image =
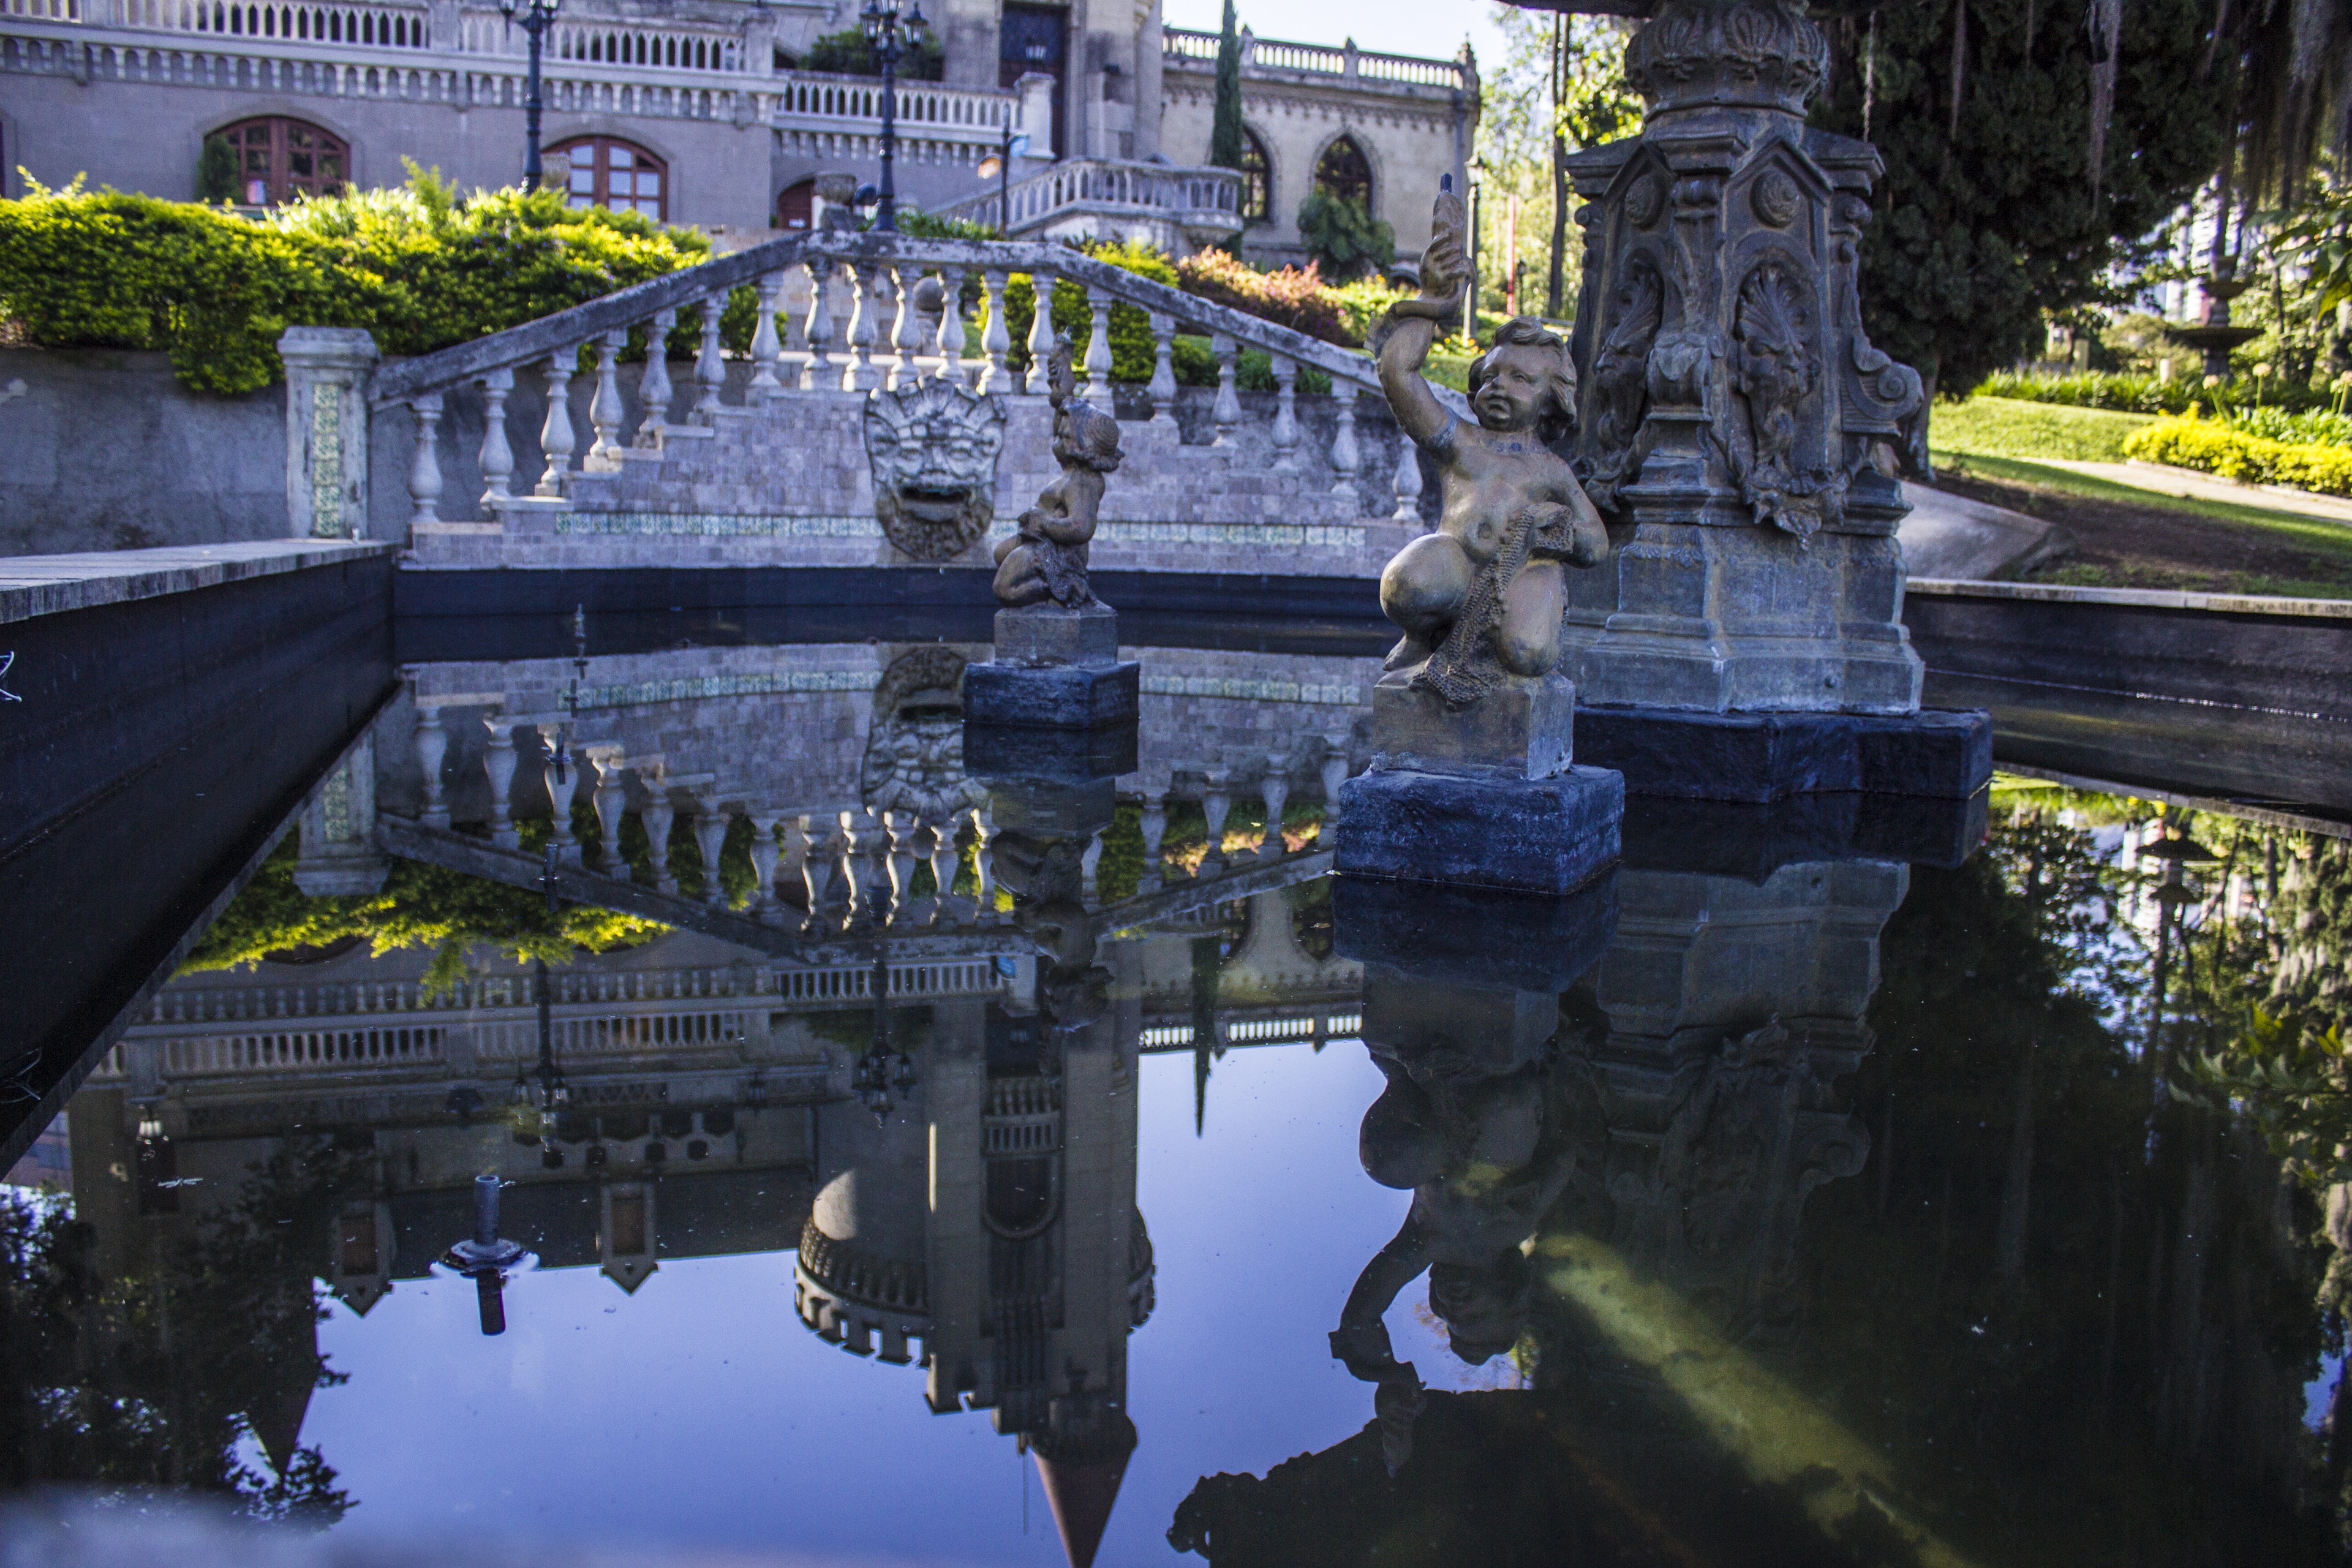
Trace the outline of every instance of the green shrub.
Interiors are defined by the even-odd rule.
[[[815,37],[800,67],[809,71],[877,78],[882,68],[861,28],[852,27]],[[943,73],[943,47],[936,30],[928,30],[901,57],[895,70],[899,80],[940,80]]]
[[[197,200],[205,203],[231,203],[236,198],[238,166],[236,154],[224,135],[215,134],[205,138],[201,147],[196,177]]]
[[[2001,371],[1985,378],[1970,395],[2147,414],[2181,415],[2195,404],[2267,405],[2302,411],[2327,405],[2330,391],[2292,384],[2273,376],[2258,385],[2243,376],[2218,389],[2205,386],[2200,377],[2188,376],[2167,382],[2152,376],[2098,373],[2058,376]]]
[[[2235,411],[2227,417],[2227,424],[2252,435],[2282,442],[2352,447],[2352,416],[2325,408],[2294,414],[2279,407],[2266,406]]]
[[[708,240],[689,231],[662,228],[638,215],[565,207],[562,193],[480,192],[461,205],[451,187],[413,166],[406,187],[299,201],[256,223],[215,208],[120,193],[34,187],[22,201],[0,201],[0,319],[18,322],[25,341],[37,346],[163,350],[184,384],[217,394],[245,394],[269,384],[281,374],[274,342],[289,324],[366,328],[385,353],[418,354],[521,323],[707,258]],[[730,302],[727,323],[736,342],[748,344],[753,307],[748,288]],[[689,311],[673,342],[689,345],[700,323]]]
[[[1312,258],[1332,277],[1345,282],[1370,273],[1382,273],[1395,259],[1394,234],[1391,224],[1374,218],[1361,202],[1340,199],[1320,190],[1310,192],[1297,212],[1297,231]]]
[[[1223,252],[1204,251],[1177,262],[1175,269],[1186,292],[1340,346],[1358,346],[1361,335],[1349,333],[1339,292],[1323,282],[1317,264],[1262,273]]]
[[[1928,432],[1935,449],[1971,455],[2032,459],[2047,458],[2115,462],[2124,460],[2126,438],[2148,423],[2148,416],[2100,409],[2030,403],[1979,395],[1958,405],[1938,405],[1933,411]]]
[[[2137,431],[2124,443],[2128,457],[2209,472],[2241,482],[2280,484],[2328,494],[2352,495],[2352,448],[2336,445],[2279,441],[2249,433],[2228,423],[2191,416],[2164,419]]]

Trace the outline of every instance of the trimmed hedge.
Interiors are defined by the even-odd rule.
[[[2253,402],[2258,395],[2263,403],[2298,411],[2327,406],[2333,394],[2329,389],[2294,384],[2275,376],[2258,385],[2242,377],[2221,388],[2207,388],[2200,376],[2187,375],[2167,382],[2155,377],[2107,373],[2091,373],[2061,376],[2002,371],[1986,377],[1969,395],[2156,415],[2181,415],[2200,404]]]
[[[2134,433],[2124,443],[2124,451],[2132,458],[2200,470],[2242,482],[2279,484],[2332,495],[2352,495],[2352,449],[2332,445],[2276,441],[2218,422],[2191,416],[2164,419]]]

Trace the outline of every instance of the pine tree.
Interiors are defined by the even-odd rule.
[[[1234,0],[1225,0],[1217,58],[1209,162],[1213,166],[1239,170],[1244,166],[1244,141],[1241,100],[1240,51]]]

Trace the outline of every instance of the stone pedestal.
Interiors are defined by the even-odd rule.
[[[1117,615],[1098,603],[1076,610],[1049,605],[999,611],[995,617],[995,660],[966,668],[962,700],[968,721],[975,726],[1030,730],[1086,730],[1134,724],[1139,707],[1139,665],[1117,660]]]
[[[1617,773],[1571,763],[1574,687],[1562,678],[1503,681],[1466,710],[1449,710],[1435,693],[1412,689],[1398,675],[1375,687],[1371,769],[1342,786],[1335,868],[1347,875],[1563,895],[1583,885],[1617,860],[1625,788]]]
[[[1580,718],[1585,760],[1620,771],[1633,795],[1765,804],[1804,794],[1856,792],[1964,801],[1986,788],[1992,772],[1992,725],[1984,710],[1923,710],[1906,715],[1781,712],[1703,714],[1661,707],[1588,708]]]

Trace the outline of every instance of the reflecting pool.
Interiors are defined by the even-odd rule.
[[[969,645],[927,641],[675,647],[592,657],[416,664],[164,981],[87,1049],[79,1089],[46,1126],[12,1109],[0,1390],[6,1483],[181,1490],[408,1562],[455,1540],[834,1563],[2001,1563],[2335,1562],[2344,1555],[2343,1298],[2352,1239],[2352,1099],[2343,1061],[2352,859],[2338,828],[2258,808],[2196,809],[2010,774],[1967,805],[1834,796],[1773,809],[1635,800],[1616,870],[1567,900],[1335,879],[1327,800],[1361,762],[1375,653],[1148,647],[1139,729],[1088,750],[965,731],[956,695]],[[6,991],[60,984],[58,955],[13,952]]]

